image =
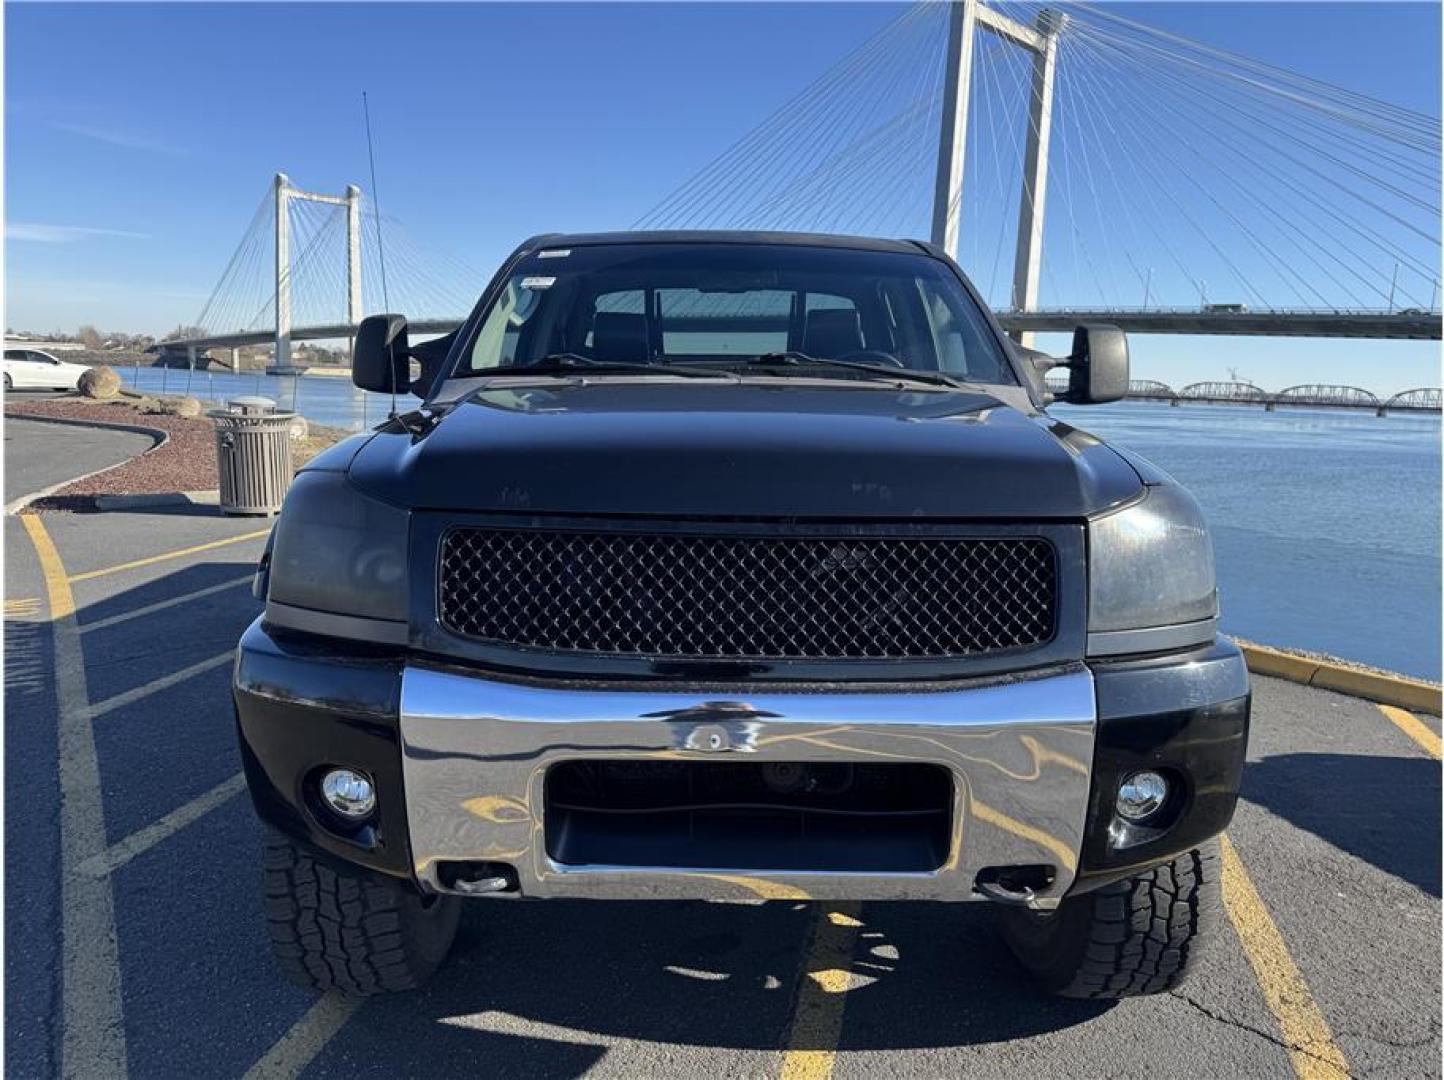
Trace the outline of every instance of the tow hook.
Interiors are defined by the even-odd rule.
[[[996,902],[1016,906],[1034,906],[1036,895],[1033,889],[1026,886],[1016,889],[1009,888],[995,880],[980,880],[975,883],[975,889],[989,899]]]
[[[493,862],[446,862],[439,866],[438,877],[444,888],[467,895],[488,895],[518,891],[515,871],[505,864]]]
[[[1050,888],[1055,880],[1055,869],[1049,865],[988,867],[980,871],[974,881],[974,890],[993,902],[1015,906],[1021,906],[1036,910],[1057,907],[1057,898],[1041,898],[1038,891]]]
[[[507,891],[510,887],[510,883],[505,876],[489,876],[473,879],[467,879],[459,878],[453,883],[453,887],[456,891],[467,894],[480,895]]]

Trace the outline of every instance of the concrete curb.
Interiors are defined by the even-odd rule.
[[[162,429],[127,423],[116,423],[41,416],[18,412],[12,413],[7,410],[4,415],[8,418],[69,426],[114,429],[150,436],[154,441],[153,445],[139,456],[152,452],[170,441],[169,433]],[[133,461],[134,456],[110,466],[83,474],[13,500],[5,506],[4,513],[8,516],[18,514],[32,503],[55,493],[70,485],[105,473]]]
[[[1236,640],[1250,670],[1258,674],[1276,677],[1304,685],[1330,690],[1371,701],[1441,716],[1441,697],[1444,693],[1440,685],[1400,675],[1367,669],[1327,658],[1260,645],[1242,640]]]
[[[104,495],[93,497],[96,511],[124,511],[163,507],[186,506],[198,506],[217,507],[219,503],[219,489],[199,490],[201,491],[136,494]]]

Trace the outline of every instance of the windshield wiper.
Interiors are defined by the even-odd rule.
[[[688,377],[735,377],[735,373],[716,369],[642,362],[606,361],[571,352],[563,352],[548,355],[527,363],[491,369],[487,375],[540,375],[565,373],[570,374],[595,373],[665,375],[673,374]]]
[[[789,350],[761,354],[742,363],[749,367],[801,367],[814,366],[838,368],[861,372],[891,380],[902,380],[949,387],[963,387],[964,383],[944,373],[924,371],[911,368],[836,359],[815,357],[799,351]]]

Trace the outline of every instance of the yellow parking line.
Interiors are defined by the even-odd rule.
[[[82,872],[98,876],[110,874],[136,857],[229,800],[245,788],[244,774],[239,773],[161,818],[129,835],[108,848],[102,856],[89,858],[77,868]]]
[[[291,1080],[298,1077],[324,1047],[340,1030],[362,1004],[361,1000],[328,993],[318,1000],[244,1076],[244,1080]]]
[[[1376,706],[1384,716],[1434,758],[1441,758],[1441,738],[1410,712],[1394,706],[1379,704]]]
[[[1277,1021],[1295,1071],[1300,1080],[1347,1080],[1350,1069],[1303,977],[1289,953],[1281,935],[1227,835],[1220,837],[1222,856],[1222,888],[1225,907],[1239,937],[1267,1005]]]
[[[239,543],[264,537],[270,533],[268,528],[249,533],[193,546],[74,575],[68,579],[71,584],[121,572],[141,568],[158,563]]]
[[[21,519],[37,555],[47,592],[52,620],[73,617],[75,609],[73,597],[60,556],[40,518],[32,514],[24,514]]]
[[[855,943],[861,924],[859,917],[861,904],[853,902],[828,905],[818,910],[803,958],[796,999],[781,1071],[782,1080],[828,1080],[835,1065],[850,980],[850,967]]]
[[[67,1078],[127,1075],[127,1058],[113,896],[109,877],[97,878],[78,869],[86,860],[106,852],[106,837],[97,753],[90,719],[84,657],[76,621],[74,600],[61,558],[41,519],[29,513],[20,516],[39,562],[46,589],[53,646],[53,669],[57,717],[57,764],[60,795],[59,817],[61,926],[61,996],[60,1073]]]
[[[234,649],[219,654],[103,700],[90,707],[89,714],[92,719],[129,705],[219,666],[233,662],[235,655]]]
[[[4,600],[4,618],[9,619],[13,618],[20,619],[32,618],[40,614],[41,602],[38,598],[17,598]]]

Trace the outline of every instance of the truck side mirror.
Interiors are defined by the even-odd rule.
[[[1047,372],[1067,362],[1013,341],[1011,347],[1022,363],[1024,376],[1045,403],[1053,400],[1052,392],[1046,380]]]
[[[419,343],[411,348],[410,356],[420,364],[420,374],[412,381],[411,392],[423,398],[430,394],[440,376],[453,344],[460,332],[459,328],[442,337]]]
[[[406,317],[396,314],[380,314],[366,317],[360,323],[354,341],[351,363],[353,384],[361,389],[380,392],[407,393],[410,388],[410,354]]]
[[[1071,353],[1065,364],[1069,370],[1069,385],[1063,400],[1076,404],[1098,404],[1120,400],[1127,396],[1129,385],[1129,355],[1126,335],[1119,327],[1105,324],[1083,324],[1075,328]]]

